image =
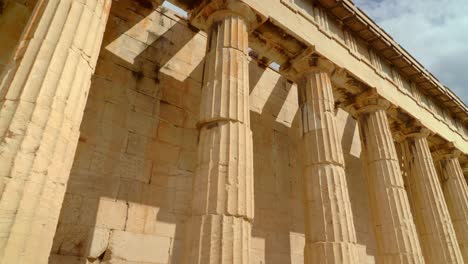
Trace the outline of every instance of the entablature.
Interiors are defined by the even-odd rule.
[[[468,117],[468,112],[463,104],[454,96],[454,100],[445,101],[442,107],[436,96],[438,92],[445,91],[453,95],[447,88],[441,86],[436,90],[425,86],[419,75],[411,76],[412,71],[403,72],[396,61],[407,57],[394,55],[393,62],[382,55],[383,47],[377,51],[375,46],[357,36],[351,27],[338,20],[327,12],[325,12],[322,5],[313,5],[309,2],[303,0],[302,11],[294,10],[284,1],[272,1],[267,5],[261,6],[258,12],[264,12],[264,16],[268,17],[267,21],[255,30],[252,35],[254,43],[258,40],[259,44],[252,44],[252,47],[264,56],[276,57],[274,60],[281,64],[287,63],[292,58],[299,56],[306,49],[313,47],[317,53],[333,62],[346,73],[346,81],[334,83],[352,91],[354,87],[353,83],[358,82],[363,86],[369,88],[375,88],[379,94],[413,118],[419,120],[431,130],[435,132],[448,141],[452,142],[468,154],[468,130],[466,126]],[[454,112],[454,107],[449,107],[448,102],[451,104],[460,103],[465,110]],[[259,5],[257,0],[243,0],[254,8]],[[270,32],[267,36],[259,40],[258,35],[265,36],[265,32]],[[420,65],[413,59],[413,65]],[[277,53],[269,55],[273,49]],[[367,19],[370,27],[371,20]],[[261,49],[268,46],[266,50]],[[385,34],[381,29],[381,34]],[[338,81],[338,77],[333,79]],[[426,70],[417,72],[422,73]]]
[[[267,6],[263,0],[239,0],[251,7],[262,19],[250,32],[250,47],[262,58],[284,65],[307,50],[314,49],[317,54],[333,62],[338,69],[332,77],[335,85],[351,98],[366,89],[373,88],[384,98],[393,104],[401,113],[415,119],[447,141],[451,142],[465,153],[468,153],[468,109],[450,90],[446,88],[350,1],[322,0],[313,1],[297,0],[280,0],[268,1]],[[216,1],[199,1],[177,0],[177,4],[192,10],[200,10],[200,7]]]

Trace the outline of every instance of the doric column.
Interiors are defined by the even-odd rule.
[[[248,51],[248,27],[250,8],[236,2],[232,3],[209,15],[207,28],[209,36],[204,73],[204,81],[198,125],[200,132],[198,150],[198,160],[197,169],[193,184],[192,212],[188,222],[184,263],[197,264],[248,264],[250,260],[251,225],[254,218],[252,133],[250,129]]]
[[[414,216],[422,249],[426,263],[464,263],[461,254],[447,207],[428,144],[427,139],[430,133],[427,129],[415,127],[403,132],[404,134],[401,138],[402,142],[403,158],[408,170],[408,186],[411,200],[413,204]]]
[[[60,210],[79,135],[79,129],[91,79],[100,49],[101,43],[111,4],[111,0],[82,1],[78,0],[50,0],[40,1],[31,17],[12,62],[7,68],[0,82],[0,263],[47,263]]]
[[[306,242],[304,254],[306,263],[310,264],[315,263],[358,263],[356,235],[344,167],[344,158],[342,150],[341,141],[338,136],[335,117],[335,104],[330,77],[330,73],[333,69],[333,63],[304,55],[291,62],[292,67],[289,73],[294,72],[298,85],[302,118],[302,150],[304,158],[303,178],[304,182],[305,230]]]
[[[407,195],[405,190],[400,167],[386,113],[389,103],[383,99],[379,98],[377,94],[371,92],[363,94],[357,99],[358,115],[358,121],[365,165],[370,203],[373,219],[377,245],[378,263],[424,263]]]
[[[434,158],[438,161],[440,176],[442,183],[442,187],[445,198],[457,239],[465,263],[468,263],[468,187],[466,183],[460,163],[458,159],[460,152],[452,147],[448,149],[439,149],[434,154]]]
[[[403,132],[406,134],[401,137],[402,143],[403,158],[407,167],[408,179],[408,187],[413,207],[413,213],[422,249],[426,263],[463,263],[462,256],[460,251],[446,203],[443,195],[442,190],[428,145],[427,137],[429,133],[428,129],[415,127]]]

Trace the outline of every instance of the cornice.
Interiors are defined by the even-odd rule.
[[[468,108],[449,88],[445,86],[433,75],[427,70],[414,58],[371,19],[350,0],[317,0],[316,2],[337,20],[351,30],[357,36],[364,40],[382,56],[394,65],[404,75],[417,83],[419,87],[425,90],[427,94],[437,98],[439,102],[449,109],[454,114],[467,124]]]

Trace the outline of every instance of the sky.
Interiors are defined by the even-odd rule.
[[[440,81],[449,88],[468,106],[468,0],[354,0],[355,4],[360,8],[427,69]]]

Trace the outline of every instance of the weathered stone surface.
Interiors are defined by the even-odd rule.
[[[414,217],[426,263],[462,263],[463,261],[447,206],[445,201],[440,183],[436,171],[427,140],[428,133],[424,132],[418,132],[407,135],[403,142],[403,153],[408,172],[408,186],[410,199],[413,204]]]
[[[192,211],[187,231],[185,255],[184,263],[250,263],[250,243],[251,223],[254,216],[253,191],[252,134],[250,129],[249,96],[249,78],[247,54],[248,44],[247,25],[245,19],[234,12],[225,10],[213,15],[205,68],[204,85],[201,96],[200,117],[198,124],[200,128],[197,169],[193,184]]]
[[[373,218],[377,245],[377,260],[383,263],[424,263],[421,249],[405,189],[396,151],[385,110],[386,103],[376,97],[365,94],[362,99],[359,120],[360,134],[364,152],[364,156],[368,185],[368,191]]]
[[[46,263],[50,250],[61,206],[79,135],[79,130],[90,84],[90,80],[96,64],[111,3],[109,0],[97,1],[53,1],[41,2],[41,7],[35,9],[11,61],[1,79],[0,142],[0,214],[2,218],[0,229],[0,263]]]
[[[0,39],[2,40],[0,43],[0,75],[8,64],[9,61],[15,50],[19,40],[20,40],[21,34],[25,27],[34,7],[33,3],[28,3],[28,1],[18,1],[4,0],[1,2],[0,21]]]
[[[341,143],[338,139],[334,110],[335,106],[332,88],[328,72],[322,69],[307,68],[302,75],[302,79],[299,83],[302,119],[304,164],[304,193],[306,232],[305,259],[304,263],[358,263],[356,231],[354,226],[344,167],[344,160]]]
[[[468,202],[468,187],[463,174],[458,158],[460,154],[457,150],[452,149],[446,150],[437,150],[434,156],[435,160],[438,161],[440,170],[440,175],[442,182],[442,187],[445,198],[457,239],[464,261],[468,263]]]
[[[383,239],[384,247],[396,246],[394,258],[386,257],[387,263],[417,262],[422,259],[415,256],[414,227],[395,222],[408,219],[401,184],[392,185],[396,177],[380,177],[391,181],[386,188],[368,188],[361,159],[367,150],[362,151],[355,111],[350,107],[356,100],[356,96],[369,86],[392,103],[387,122],[393,128],[416,117],[438,135],[428,138],[432,148],[447,141],[453,141],[455,147],[467,152],[466,136],[468,132],[462,120],[465,111],[444,87],[443,103],[422,93],[426,86],[442,87],[432,77],[421,87],[420,74],[398,71],[406,63],[416,65],[412,58],[393,56],[400,48],[375,51],[382,44],[377,38],[368,45],[361,38],[373,37],[372,22],[365,17],[361,22],[371,26],[355,32],[352,16],[364,17],[349,1],[320,1],[286,0],[276,1],[242,0],[251,10],[236,0],[199,2],[210,6],[191,12],[190,23],[158,0],[114,0],[89,93],[77,100],[77,114],[86,100],[84,116],[78,136],[78,122],[65,130],[59,127],[65,85],[54,87],[57,77],[70,80],[70,90],[83,85],[70,79],[94,67],[90,60],[88,47],[78,45],[53,45],[56,39],[93,38],[97,35],[71,31],[40,31],[49,37],[44,45],[35,47],[42,52],[33,61],[45,71],[31,71],[27,87],[41,87],[42,94],[27,97],[20,106],[36,113],[33,117],[23,116],[27,126],[27,144],[37,141],[52,146],[55,141],[79,139],[71,173],[53,166],[44,171],[51,175],[60,175],[56,189],[44,188],[49,208],[60,208],[61,198],[57,193],[67,190],[56,229],[51,213],[50,234],[56,234],[48,262],[66,264],[179,264],[186,255],[185,245],[204,249],[204,262],[266,264],[303,264],[305,243],[311,237],[327,241],[349,241],[344,243],[316,243],[306,251],[328,254],[316,254],[317,262],[380,263],[382,237],[370,217],[376,210],[368,196],[380,198],[394,193],[394,202],[381,204],[384,218],[378,219],[387,233]],[[306,124],[301,126],[298,85],[268,63],[275,61],[285,69],[295,61],[306,58],[305,53],[313,55],[305,66],[314,66],[324,55],[328,59],[331,89],[323,102],[311,100],[313,112],[324,115],[308,115]],[[6,55],[12,52],[26,20],[37,2],[38,11],[50,4],[91,7],[103,0],[77,1],[2,0],[0,7],[0,71]],[[71,144],[67,153],[58,147],[52,159],[43,155],[45,149],[41,144],[37,162],[25,159],[15,166],[21,174],[29,164],[50,160],[55,164],[67,160],[70,167],[75,150]],[[229,7],[249,23],[238,19],[221,22],[229,12],[215,14],[217,25],[225,26],[214,39],[202,22],[219,9]],[[38,43],[33,25],[15,58],[20,61],[27,45]],[[73,131],[66,137],[55,137],[50,127],[41,139],[37,136],[44,122],[63,131]],[[376,163],[384,166],[377,168],[396,174],[392,156]],[[309,210],[304,210],[304,192],[309,195],[319,189],[324,196],[310,198]],[[56,61],[82,61],[74,72]],[[339,22],[330,13],[351,11],[350,17]],[[85,23],[94,9],[88,8],[74,23]],[[316,184],[302,181],[304,173],[316,179],[330,179]],[[59,8],[54,16],[70,24],[63,9]],[[182,5],[191,1],[191,8],[202,7],[192,1],[179,0],[171,2]],[[216,55],[207,50],[207,39],[213,40]],[[211,181],[196,181],[195,173],[203,173]],[[47,57],[67,53],[48,65]],[[34,165],[34,175],[40,175],[44,167]],[[337,8],[325,9],[320,5],[332,2]],[[40,29],[54,29],[61,23],[52,23]],[[458,221],[453,221],[458,241],[462,245],[457,227]],[[19,263],[45,263],[39,259],[28,260]],[[349,227],[352,220],[355,231],[355,243]],[[25,153],[34,153],[34,148],[18,148]],[[192,203],[201,215],[192,216]],[[384,133],[384,145],[391,141],[391,137]],[[462,156],[460,166],[466,166],[466,158]],[[309,135],[307,142],[301,140],[304,133]],[[461,205],[467,199],[457,195]],[[27,250],[39,248],[30,243]],[[383,129],[368,129],[382,134]],[[201,98],[207,103],[200,109]],[[304,156],[303,147],[311,152]],[[416,78],[410,83],[408,74]],[[38,22],[42,16],[32,16]],[[60,114],[48,114],[49,109]]]
[[[168,249],[172,239],[163,237],[157,236],[139,234],[121,231],[113,231],[109,241],[108,251],[109,253],[104,256],[104,262],[115,263],[110,260],[120,260],[124,263],[130,262],[157,263],[167,263],[169,259],[169,253]]]

